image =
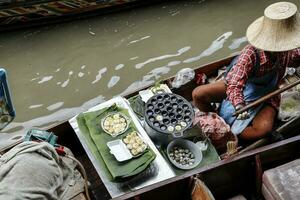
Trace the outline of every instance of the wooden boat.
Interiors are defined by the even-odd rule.
[[[241,153],[227,159],[218,161],[212,164],[196,169],[188,171],[182,174],[155,184],[144,187],[140,189],[129,192],[116,198],[117,199],[126,199],[130,198],[141,199],[190,199],[190,184],[191,177],[198,176],[204,181],[211,190],[214,196],[218,199],[224,199],[239,193],[250,195],[260,195],[261,178],[262,170],[268,169],[293,160],[300,157],[300,153],[297,148],[300,144],[300,117],[294,118],[290,121],[283,124],[276,129],[285,137],[285,140],[273,143],[268,139],[264,139],[260,140],[250,147],[244,149]],[[76,158],[81,161],[87,172],[89,180],[91,184],[90,190],[94,199],[111,199],[109,194],[98,175],[92,163],[68,121],[49,128],[48,130],[56,134],[59,138],[58,143],[62,145],[66,146],[72,150]],[[217,71],[231,62],[233,56],[196,68],[195,70],[196,74],[200,73],[204,73],[209,77],[217,75]],[[198,85],[194,82],[191,82],[178,89],[172,89],[172,92],[181,95],[190,101],[192,90]],[[128,99],[138,94],[138,91],[123,96]],[[174,77],[162,81],[169,86]]]
[[[22,28],[22,27],[56,22],[69,20],[79,16],[81,17],[95,15],[101,13],[106,13],[115,11],[139,5],[152,3],[155,1],[127,0],[60,0],[0,0],[0,31],[18,28]]]

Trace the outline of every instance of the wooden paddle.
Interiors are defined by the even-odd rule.
[[[261,103],[279,94],[299,84],[300,84],[300,79],[296,81],[283,87],[276,90],[266,95],[251,103],[242,108],[234,113],[233,116],[236,116],[242,113],[255,106],[256,106]]]

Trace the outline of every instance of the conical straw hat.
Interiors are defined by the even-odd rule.
[[[248,27],[246,35],[249,42],[251,44],[257,48],[262,50],[275,52],[286,51],[294,49],[300,47],[300,15],[297,11],[297,6],[291,3],[287,2],[279,2],[270,5],[265,9],[264,16],[257,19]]]

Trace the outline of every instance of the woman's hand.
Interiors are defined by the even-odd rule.
[[[244,120],[250,117],[249,113],[247,112],[249,111],[244,111],[244,112],[238,115],[237,118],[239,120]],[[236,112],[237,111],[244,107],[246,105],[238,104],[235,108]]]

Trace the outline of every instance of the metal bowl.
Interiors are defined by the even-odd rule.
[[[184,139],[176,139],[168,144],[167,149],[167,154],[168,158],[173,165],[180,169],[187,170],[192,169],[198,166],[202,160],[203,157],[202,152],[197,146],[196,144],[188,140]],[[172,159],[171,160],[170,153],[175,147],[180,147],[186,149],[187,149],[194,154],[194,158],[195,160],[193,164],[191,165],[183,165],[178,163]]]
[[[103,130],[105,132],[113,137],[115,137],[119,135],[125,133],[128,128],[130,123],[130,119],[124,114],[120,112],[111,112],[109,113],[102,118],[101,123],[101,127]],[[104,128],[104,124],[108,117],[112,117],[116,114],[118,114],[120,117],[125,119],[126,126],[125,126],[124,130],[120,131],[116,133],[115,132],[111,133],[106,129]]]

